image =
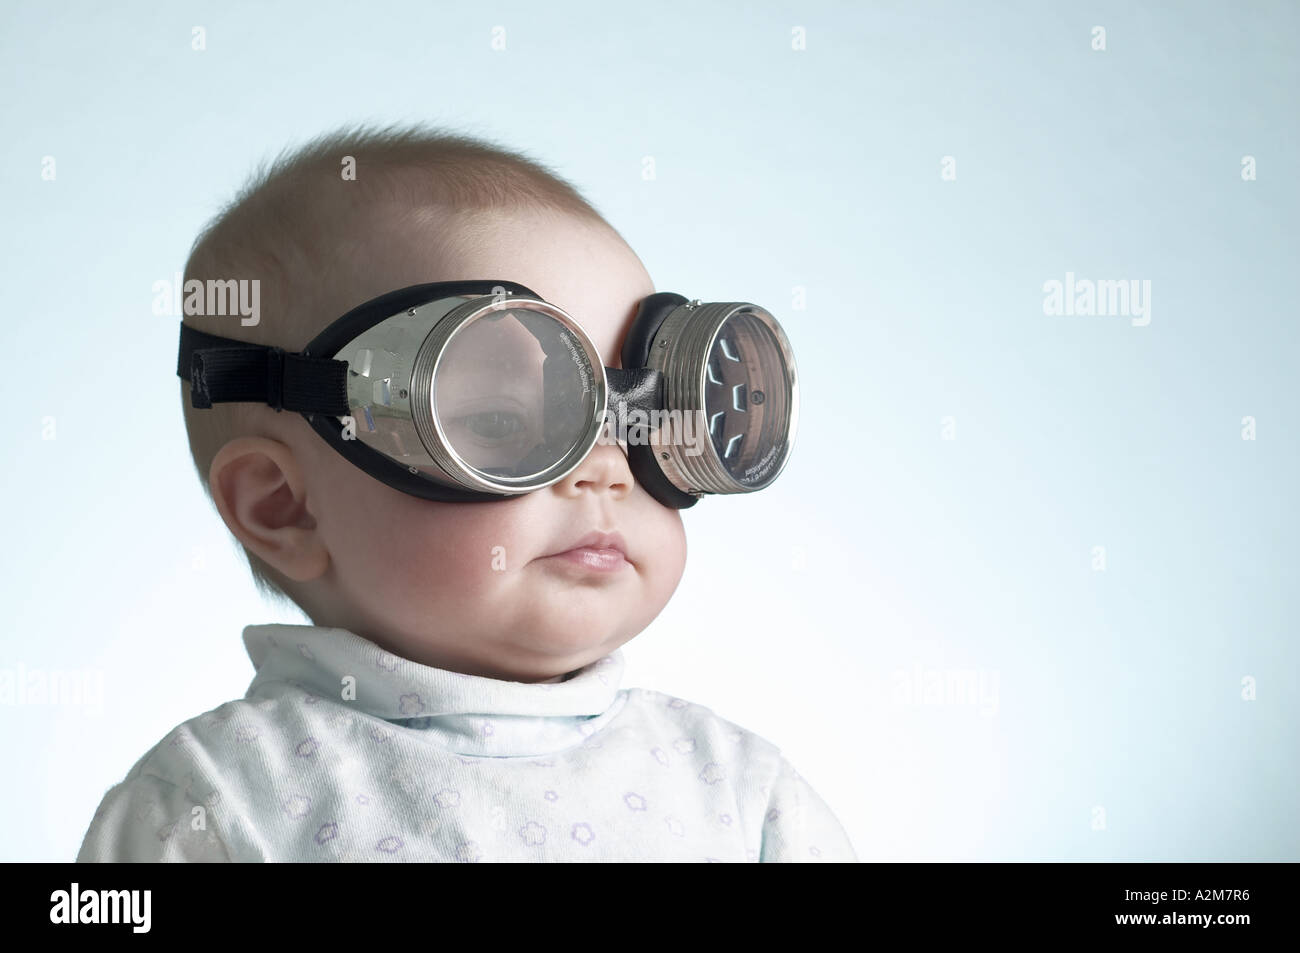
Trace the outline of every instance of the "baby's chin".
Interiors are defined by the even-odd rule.
[[[537,646],[523,647],[513,646],[513,651],[504,650],[484,666],[501,679],[532,684],[553,684],[565,682],[576,672],[590,665],[614,651],[618,645],[590,647],[573,652],[536,652]]]
[[[611,606],[583,615],[569,611],[547,614],[535,609],[495,636],[485,635],[482,644],[494,644],[494,658],[510,658],[512,669],[534,673],[530,680],[560,681],[563,676],[608,655],[631,638],[628,620],[629,606]]]
[[[447,592],[444,598],[426,599],[413,611],[409,601],[402,612],[379,617],[376,621],[398,647],[397,654],[438,667],[501,673],[499,677],[517,681],[561,681],[563,676],[609,654],[630,637],[629,628],[640,601],[632,591],[595,593],[529,586],[510,592],[498,591],[480,599],[475,591]]]

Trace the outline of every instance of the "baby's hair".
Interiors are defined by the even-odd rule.
[[[326,325],[365,300],[394,289],[373,285],[364,263],[383,256],[385,230],[408,241],[410,235],[428,236],[433,249],[449,249],[473,237],[464,227],[444,227],[460,212],[538,208],[557,211],[610,227],[595,207],[570,184],[535,159],[480,139],[419,123],[378,128],[367,125],[347,127],[320,136],[256,169],[239,193],[205,227],[194,241],[184,272],[184,281],[260,280],[259,321],[245,327],[238,316],[185,315],[184,322],[208,333],[293,350],[300,349]],[[181,380],[181,399],[191,453],[205,492],[212,497],[207,475],[217,451],[229,441],[252,430],[252,405],[228,402],[197,411],[191,406],[190,383]],[[294,600],[291,583],[241,543],[258,589],[268,598]],[[504,276],[464,275],[466,279]]]

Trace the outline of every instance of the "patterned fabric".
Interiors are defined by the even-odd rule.
[[[451,672],[412,662],[344,629],[278,624],[246,627],[243,639],[257,672],[245,696],[179,725],[135,764],[122,782],[107,791],[81,847],[77,861],[441,861],[857,862],[851,843],[836,817],[774,745],[701,707],[656,691],[620,687],[625,664],[621,649],[554,683],[523,683]]]

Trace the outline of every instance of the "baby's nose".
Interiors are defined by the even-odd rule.
[[[618,499],[624,497],[632,490],[633,477],[624,451],[619,444],[598,442],[584,460],[573,470],[553,486],[557,493],[567,496],[576,496],[586,491],[606,492]]]

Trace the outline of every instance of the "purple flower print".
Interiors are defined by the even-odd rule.
[[[704,766],[699,775],[700,779],[708,784],[715,784],[725,779],[726,775],[725,771],[721,765],[715,762],[709,762]]]

